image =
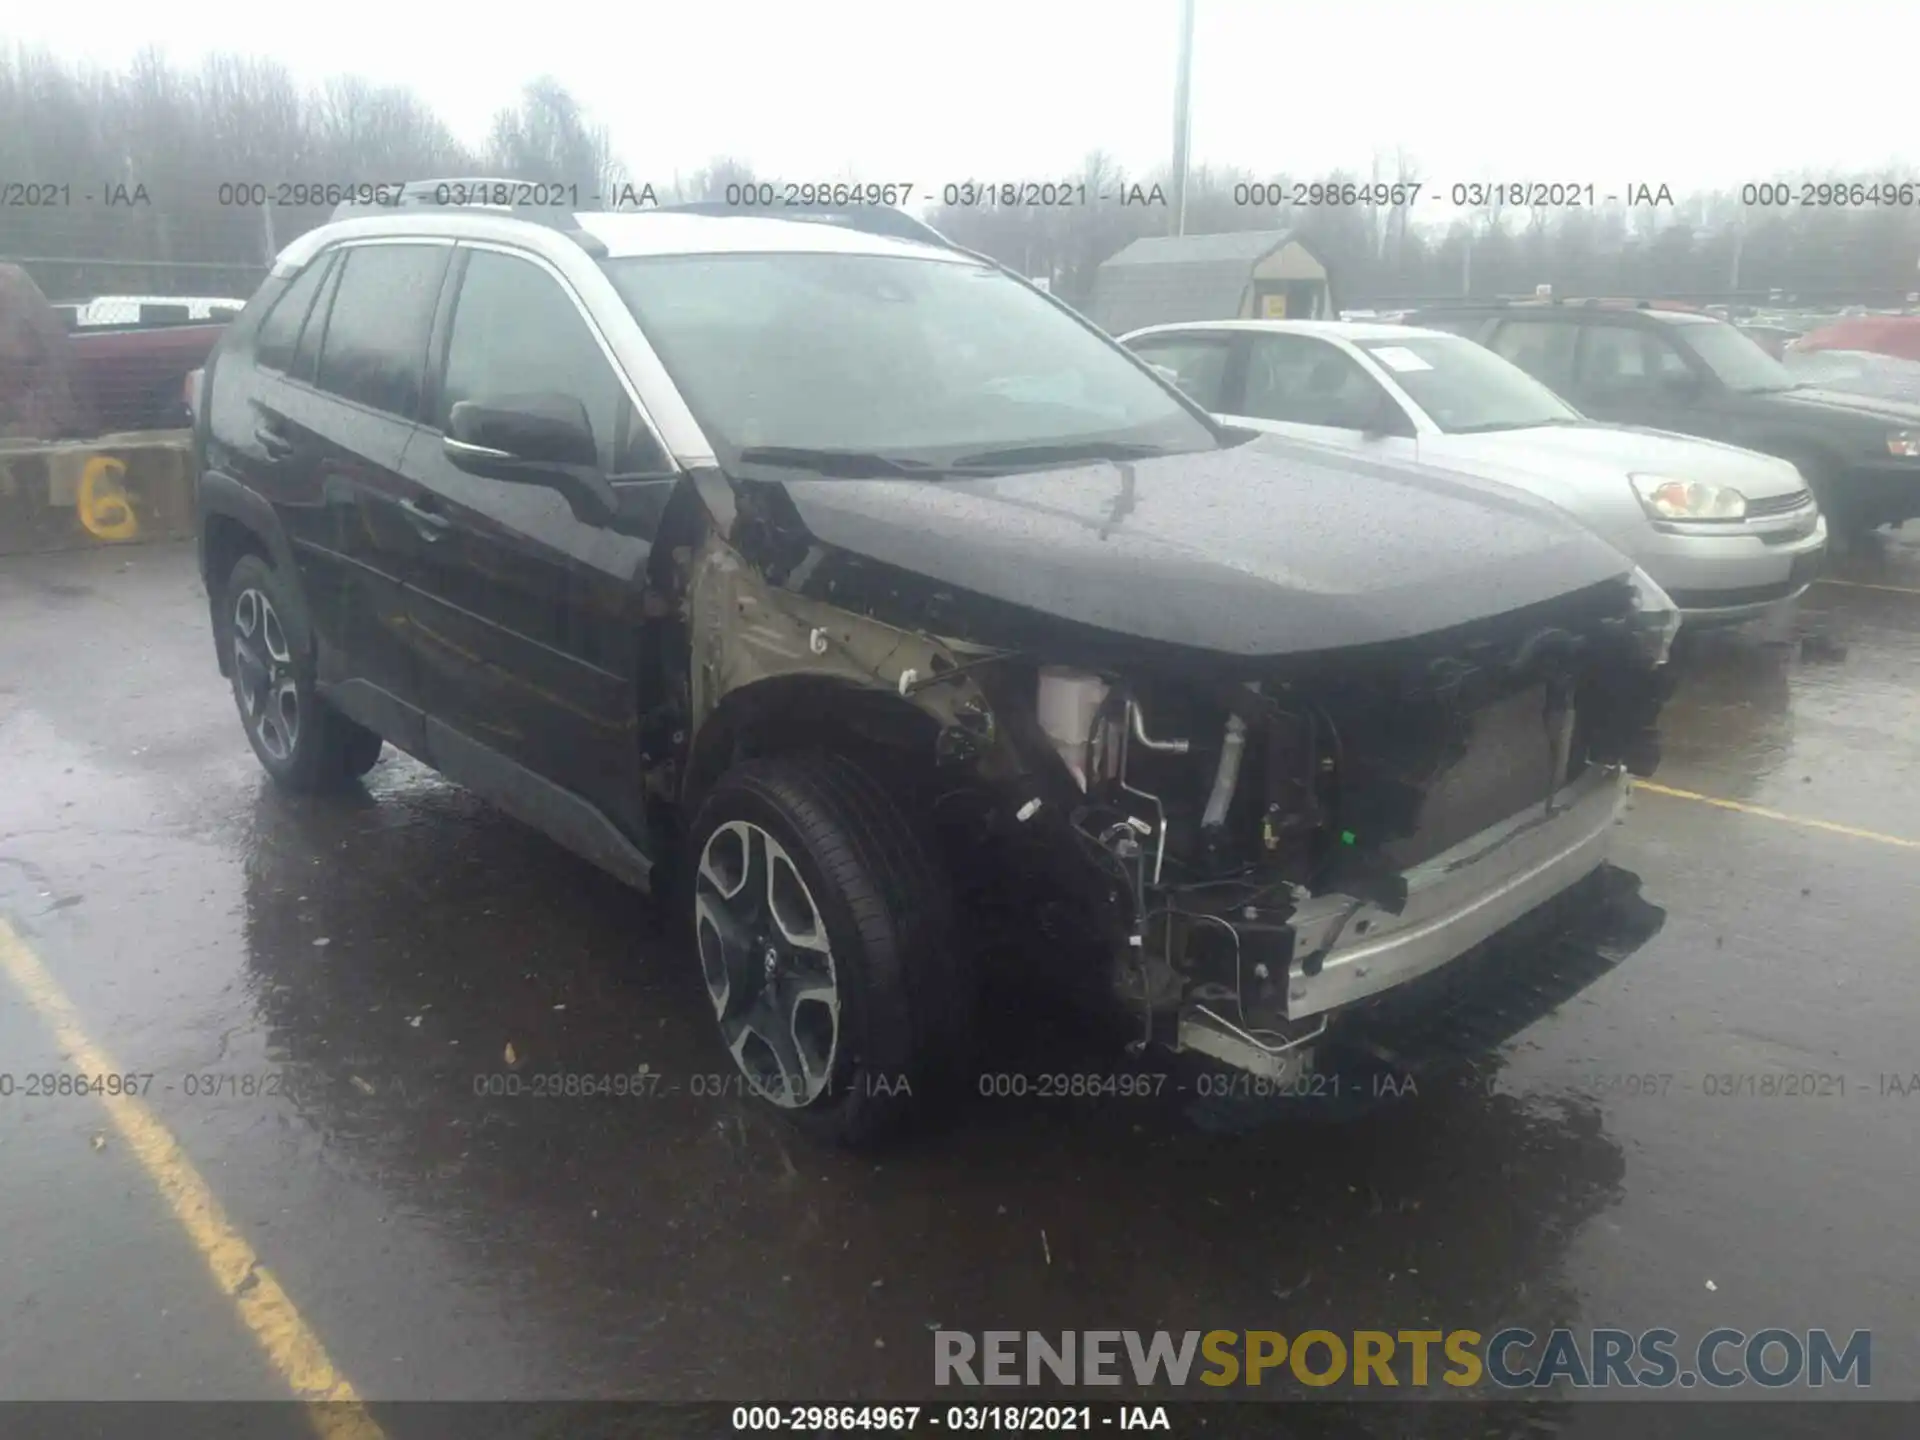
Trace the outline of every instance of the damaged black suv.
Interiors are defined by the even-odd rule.
[[[1550,507],[1501,486],[1224,429],[1118,344],[1034,286],[898,214],[542,213],[452,205],[444,185],[413,187],[397,208],[340,216],[287,247],[210,362],[196,427],[201,555],[216,648],[253,749],[276,781],[299,790],[351,784],[390,742],[671,905],[694,947],[723,1043],[756,1094],[828,1138],[856,1144],[889,1134],[969,1073],[980,950],[969,906],[1028,916],[1046,951],[1116,1014],[1134,1053],[1153,1045],[1279,1082],[1307,1065],[1331,1018],[1456,959],[1599,871],[1629,774],[1650,771],[1675,611],[1630,561]]]

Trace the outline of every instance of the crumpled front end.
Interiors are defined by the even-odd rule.
[[[1110,941],[1112,993],[1137,1021],[1137,1037],[1278,1079],[1302,1066],[1332,1015],[1446,965],[1585,879],[1602,865],[1630,774],[1649,774],[1657,762],[1657,716],[1670,684],[1627,587],[1613,583],[1421,641],[1229,669],[1198,666],[1182,673],[1118,674],[1058,665],[998,668],[995,713],[1005,713],[1030,686],[1034,725],[1069,782],[1025,819],[1089,874],[1079,893]]]
[[[988,599],[813,541],[796,527],[765,527],[696,560],[690,598],[711,643],[694,655],[694,725],[710,731],[755,690],[781,698],[762,724],[853,748],[870,764],[911,751],[898,783],[914,788],[947,841],[962,887],[1014,918],[1087,996],[1117,1007],[1139,1050],[1155,1044],[1278,1078],[1301,1065],[1333,1015],[1446,965],[1600,868],[1629,774],[1652,773],[1677,611],[1640,571],[1412,639],[1259,658],[1119,636]],[[835,689],[818,703],[767,682],[830,679]],[[844,691],[880,703],[855,707],[832,697]],[[883,723],[890,706],[909,723]]]

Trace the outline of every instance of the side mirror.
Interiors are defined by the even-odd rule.
[[[505,482],[538,485],[560,492],[579,519],[590,524],[606,524],[616,514],[618,498],[600,468],[598,449],[584,405],[575,397],[557,394],[530,394],[455,403],[442,448],[449,462],[469,473]]]

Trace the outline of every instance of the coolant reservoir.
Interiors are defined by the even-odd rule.
[[[1039,722],[1082,790],[1086,789],[1089,742],[1095,718],[1109,691],[1108,684],[1093,674],[1063,667],[1043,667],[1039,673],[1037,712]]]

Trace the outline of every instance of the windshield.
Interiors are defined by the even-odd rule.
[[[1796,384],[1795,378],[1780,362],[1769,355],[1751,338],[1732,325],[1719,322],[1677,324],[1672,327],[1675,338],[1705,364],[1729,390],[1751,392],[1790,389]]]
[[[1383,367],[1444,433],[1470,433],[1579,422],[1581,414],[1522,369],[1477,343],[1458,337],[1412,335],[1357,343]]]
[[[738,462],[741,451],[776,452],[789,465],[818,454],[818,468],[847,470],[850,457],[864,455],[937,465],[1006,451],[1005,466],[1042,464],[1067,452],[1153,454],[1218,448],[1219,438],[1136,361],[1041,296],[995,269],[947,260],[837,253],[769,253],[628,258],[605,262],[607,271],[722,459]]]

